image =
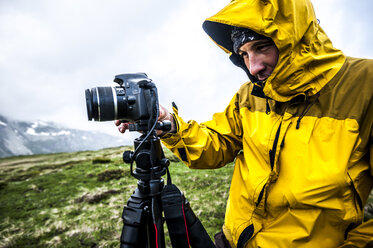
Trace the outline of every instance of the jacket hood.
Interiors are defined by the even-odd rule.
[[[218,46],[228,53],[232,62],[246,71],[251,81],[255,83],[255,79],[249,74],[241,58],[233,52],[233,44],[231,40],[231,31],[234,26],[250,29],[273,40],[279,51],[279,58],[276,67],[266,82],[263,91],[265,95],[277,101],[284,102],[302,94],[308,96],[316,94],[339,71],[346,59],[345,55],[339,50],[334,48],[331,42],[323,30],[319,25],[314,12],[313,6],[309,0],[232,0],[228,5],[215,15],[207,19],[203,24],[203,28]]]

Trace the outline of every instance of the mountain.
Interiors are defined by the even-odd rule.
[[[55,123],[38,121],[32,122],[11,120],[1,115],[0,116],[0,157],[6,157],[18,155],[25,155],[51,153],[62,152],[68,152],[88,150],[95,150],[110,147],[114,147],[124,145],[124,140],[104,133],[67,128],[61,126]]]

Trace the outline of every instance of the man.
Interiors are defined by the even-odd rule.
[[[173,121],[173,132],[162,135],[162,142],[191,168],[218,168],[235,160],[235,164],[222,234],[216,236],[220,247],[373,247],[373,221],[363,222],[363,208],[373,185],[373,61],[348,57],[332,46],[330,40],[319,25],[309,0],[234,0],[221,11],[204,22],[204,29],[217,45],[230,55],[232,62],[246,71],[251,82],[243,84],[224,112],[215,114],[212,120],[201,124],[192,121],[186,122],[179,116],[176,107],[172,115],[162,106],[160,119]],[[119,128],[122,133],[127,127],[123,124]]]

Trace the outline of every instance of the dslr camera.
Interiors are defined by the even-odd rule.
[[[87,108],[88,120],[103,121],[120,120],[124,122],[143,122],[151,120],[156,121],[158,108],[158,100],[157,89],[154,83],[149,79],[145,73],[132,73],[128,74],[124,74],[116,75],[114,80],[119,86],[105,87],[97,87],[85,90],[86,106]]]

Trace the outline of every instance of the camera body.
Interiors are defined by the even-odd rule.
[[[124,74],[116,75],[114,81],[119,84],[119,86],[105,87],[97,87],[85,90],[86,104],[87,108],[88,120],[103,121],[121,120],[128,122],[133,122],[152,119],[152,117],[157,107],[157,92],[155,84],[149,79],[145,73],[131,73],[129,74]]]

